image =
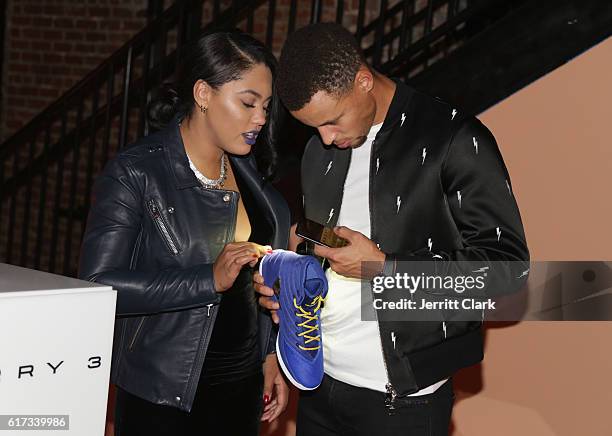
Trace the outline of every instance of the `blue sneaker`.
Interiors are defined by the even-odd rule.
[[[321,342],[320,310],[327,294],[328,286],[324,271],[315,257],[299,255],[293,252],[284,250],[275,250],[270,254],[265,256],[260,262],[259,271],[268,287],[274,288],[277,293],[276,299],[280,304],[279,316],[280,326],[276,344],[277,355],[280,365],[288,379],[298,388],[304,390],[312,390],[319,386],[323,378],[323,350]]]

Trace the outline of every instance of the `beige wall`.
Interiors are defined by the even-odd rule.
[[[514,189],[522,214],[532,255],[536,260],[612,259],[612,232],[610,226],[612,219],[612,203],[610,194],[612,176],[612,37],[483,113],[479,118],[495,133],[510,173]]]
[[[612,147],[610,130],[612,126],[612,37],[488,110],[479,117],[495,134],[507,164],[522,215],[533,260],[612,260],[612,204],[610,192],[612,185]],[[485,362],[482,366],[465,371],[458,377],[457,386],[473,387],[478,378],[482,386],[477,395],[458,401],[454,413],[454,436],[515,435],[612,435],[612,418],[609,411],[612,403],[612,322],[525,322],[510,327],[487,329]]]

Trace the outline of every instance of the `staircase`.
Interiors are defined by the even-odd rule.
[[[494,25],[482,27],[481,22],[473,21],[467,24],[475,27],[464,30],[471,35],[461,49],[429,68],[425,74],[420,74],[412,79],[412,85],[458,105],[469,113],[478,114],[486,109],[560,66],[594,45],[612,35],[612,2],[599,0],[539,0],[535,1],[509,1],[507,10],[501,17],[496,10],[490,10],[492,15],[481,14],[479,20],[494,21]],[[484,52],[492,55],[483,56]]]
[[[528,77],[530,81],[609,34],[609,7],[603,6],[594,16],[588,8],[569,1],[486,0],[359,0],[327,2],[320,0],[279,2],[275,0],[229,1],[178,0],[94,70],[0,146],[0,261],[70,276],[76,276],[79,248],[85,226],[94,179],[109,158],[135,139],[149,132],[145,110],[153,92],[161,83],[171,80],[185,44],[201,31],[237,27],[258,37],[277,53],[286,35],[307,22],[336,21],[353,30],[372,66],[385,73],[413,81],[426,91],[464,104],[473,111],[498,101],[521,86],[520,78]],[[573,23],[586,34],[578,41],[572,40],[571,48],[562,53],[556,52],[538,72],[527,71],[528,63],[511,69],[513,74],[480,69],[476,57],[504,42],[504,31],[538,32],[516,24],[528,13],[536,15],[558,8],[557,18],[580,12],[581,21]],[[286,162],[295,164],[310,131],[291,119],[285,128],[282,154]],[[493,76],[504,83],[500,91],[486,82]],[[589,32],[588,25],[597,22],[598,32]],[[470,78],[474,75],[480,79],[473,86]],[[284,171],[297,170],[288,164]],[[529,38],[518,39],[529,45]]]

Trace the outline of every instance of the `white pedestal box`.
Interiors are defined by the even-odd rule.
[[[61,276],[0,263],[0,416],[0,435],[15,435],[19,436],[53,434],[81,436],[100,436],[104,434],[116,301],[116,292],[109,287]],[[57,425],[61,426],[61,419],[53,421],[48,415],[67,416],[68,430],[58,430]],[[15,420],[5,415],[19,415]]]

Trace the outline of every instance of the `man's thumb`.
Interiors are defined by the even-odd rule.
[[[351,241],[353,236],[353,231],[348,228],[344,226],[339,226],[334,228],[335,233],[339,236],[347,240]]]

